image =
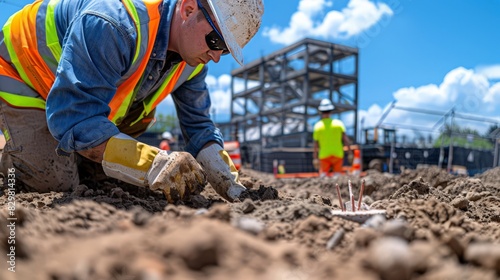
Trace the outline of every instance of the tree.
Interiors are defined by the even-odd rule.
[[[491,125],[488,129],[485,135],[485,137],[491,137],[493,132],[495,132],[495,130],[499,130],[500,128],[500,126],[497,124],[493,125]],[[489,138],[490,142],[493,144],[495,143],[496,139],[494,138]],[[500,131],[498,132],[496,132],[496,137],[500,137]]]
[[[455,124],[452,125],[446,124],[443,130],[438,138],[434,143],[434,147],[446,146],[450,146],[451,139],[453,139],[453,146],[457,147],[461,147],[479,149],[493,149],[493,144],[476,130],[471,128],[461,127]]]

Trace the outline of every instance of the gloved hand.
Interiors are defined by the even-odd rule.
[[[108,141],[103,157],[102,165],[105,173],[109,176],[137,186],[149,186],[150,189],[155,190],[161,189],[169,202],[186,199],[192,194],[198,194],[202,190],[206,183],[206,178],[201,167],[189,153],[183,152],[171,152],[161,151],[157,148],[140,142],[124,134],[121,133],[110,138]]]
[[[312,163],[313,163],[313,166],[315,170],[319,170],[320,166],[320,162],[319,159],[315,158]]]
[[[198,194],[202,191],[206,183],[206,177],[200,165],[191,154],[184,152],[174,152],[160,151],[156,156],[146,176],[146,182],[152,190],[157,190],[159,189],[163,191],[168,201],[172,203],[179,200],[183,200],[187,198],[191,195]]]
[[[207,147],[206,147],[199,152],[196,159],[203,167],[206,173],[208,181],[217,193],[230,202],[239,197],[246,189],[240,182],[238,171],[235,167],[228,153],[218,144],[213,144]]]

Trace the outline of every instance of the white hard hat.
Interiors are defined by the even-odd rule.
[[[335,108],[331,101],[332,100],[326,99],[322,99],[318,108],[318,110],[322,112],[327,111],[331,111]]]
[[[241,65],[243,65],[243,60],[242,49],[257,32],[260,26],[264,9],[262,0],[208,0],[208,3],[218,25],[222,34],[224,40],[229,50],[236,61]]]
[[[173,138],[173,135],[169,132],[167,131],[162,133],[162,138],[168,140]]]

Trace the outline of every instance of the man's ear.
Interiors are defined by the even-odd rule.
[[[194,15],[195,12],[197,12],[198,8],[196,0],[178,0],[181,2],[180,5],[180,10],[181,18],[184,20],[186,20],[189,16]]]

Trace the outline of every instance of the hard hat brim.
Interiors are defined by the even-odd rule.
[[[322,112],[328,111],[332,111],[334,110],[334,106],[332,105],[329,105],[325,106],[321,106],[317,109]]]
[[[231,20],[236,20],[232,15],[224,13],[218,6],[216,2],[220,0],[207,0],[222,35],[227,47],[234,58],[242,67],[243,65],[243,61],[242,48],[240,47],[231,31],[228,28],[225,22]]]

